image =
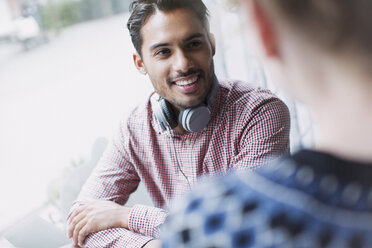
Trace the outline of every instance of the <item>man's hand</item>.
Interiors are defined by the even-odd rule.
[[[97,200],[90,201],[81,203],[71,215],[68,219],[68,237],[73,239],[74,245],[82,246],[86,236],[91,233],[100,231],[112,228],[123,227],[128,229],[128,223],[129,215],[131,208],[123,206],[111,201]]]

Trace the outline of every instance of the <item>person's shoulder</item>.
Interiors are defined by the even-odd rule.
[[[234,80],[220,80],[220,91],[221,91],[219,99],[222,111],[231,114],[225,115],[234,119],[239,119],[247,121],[251,120],[251,118],[262,116],[271,116],[271,120],[280,120],[275,122],[282,125],[283,121],[289,123],[290,116],[288,107],[283,101],[268,89],[264,89],[242,81]]]
[[[269,90],[260,87],[250,83],[238,80],[224,79],[219,81],[221,93],[221,96],[226,104],[247,109],[254,109],[258,106],[263,104],[267,102],[271,102],[273,101],[281,103],[283,102],[273,93]]]

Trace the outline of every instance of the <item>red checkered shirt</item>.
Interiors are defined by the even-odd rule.
[[[79,196],[78,201],[92,198],[115,201],[120,204],[125,204],[130,194],[136,190],[140,181],[144,183],[156,207],[134,205],[129,215],[129,230],[122,228],[113,228],[88,235],[85,241],[85,247],[141,247],[151,240],[159,237],[159,227],[164,221],[167,215],[166,209],[171,199],[182,195],[192,187],[202,175],[214,175],[227,172],[232,169],[243,169],[256,167],[266,162],[274,156],[281,155],[289,151],[289,137],[290,121],[289,112],[285,104],[270,92],[266,90],[251,87],[245,83],[234,81],[220,82],[215,104],[212,109],[211,120],[206,128],[202,132],[181,134],[173,130],[169,131],[163,131],[153,114],[151,96],[145,103],[134,110],[126,121],[122,122],[118,134],[109,145],[99,163],[85,184]]]

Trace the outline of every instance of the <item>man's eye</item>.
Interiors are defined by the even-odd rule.
[[[202,43],[199,41],[194,41],[188,44],[189,49],[190,48],[196,48],[200,47]]]
[[[163,56],[169,54],[170,52],[170,50],[168,49],[162,49],[160,50],[159,50],[154,54],[158,56]]]

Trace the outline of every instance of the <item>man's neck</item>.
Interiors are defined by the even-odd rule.
[[[179,122],[177,126],[175,127],[177,128],[174,128],[175,131],[181,134],[184,134],[188,132],[182,127],[182,126]],[[171,102],[171,106],[177,118],[178,118],[179,114],[181,110],[181,107],[179,106],[173,105]]]
[[[179,123],[176,128],[174,130],[179,133],[182,134],[188,133],[187,132]]]
[[[365,162],[372,162],[372,86],[368,77],[362,78],[354,76],[350,77],[341,73],[342,69],[340,69],[340,74],[334,77],[332,82],[327,82],[331,85],[332,91],[328,92],[330,96],[322,102],[312,107],[315,120],[317,124],[317,134],[316,149],[332,153],[340,157]]]

